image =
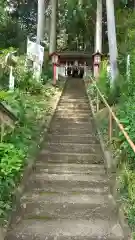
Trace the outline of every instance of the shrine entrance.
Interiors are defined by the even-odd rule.
[[[86,74],[88,67],[89,69],[91,65],[92,67],[92,56],[90,53],[86,52],[79,52],[71,51],[73,52],[64,51],[62,52],[56,52],[51,55],[53,56],[57,56],[57,68],[58,74],[59,76],[68,77],[79,78],[83,78]]]

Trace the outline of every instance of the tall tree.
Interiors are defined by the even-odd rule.
[[[57,39],[57,18],[56,20],[57,16],[57,12],[58,0],[51,0],[52,11],[51,16],[51,22],[50,37],[50,41],[49,52],[50,54],[56,51]]]
[[[58,31],[59,35],[58,36],[58,45],[61,49],[74,50],[83,50],[87,51],[94,52],[94,47],[95,25],[95,19],[96,13],[95,15],[96,1],[94,0],[85,0],[81,1],[75,0],[59,0],[59,7],[58,12],[59,16]]]
[[[22,28],[27,32],[27,35],[35,36],[36,35],[37,23],[37,13],[38,1],[36,0],[30,1],[32,0],[8,0],[8,7],[10,10],[10,15],[14,21],[15,21],[20,23]]]
[[[40,44],[41,40],[42,42],[44,38],[45,22],[45,0],[38,0],[38,16],[37,31],[37,43]]]
[[[96,21],[96,28],[95,43],[95,52],[99,51],[101,54],[102,50],[102,0],[97,0],[97,6]]]
[[[109,48],[110,60],[111,70],[112,84],[113,84],[116,78],[118,73],[117,62],[118,53],[117,50],[116,31],[115,23],[114,6],[114,1],[112,0],[106,0],[107,17],[107,21],[108,37]]]

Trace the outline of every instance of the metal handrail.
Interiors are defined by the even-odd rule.
[[[103,102],[108,109],[110,117],[109,115],[109,136],[111,141],[112,133],[112,119],[114,119],[121,132],[122,132],[130,146],[134,152],[135,154],[135,145],[131,139],[130,138],[128,134],[125,130],[123,126],[120,122],[120,121],[116,116],[114,112],[113,112],[111,107],[109,105],[101,92],[97,86],[95,81],[91,78],[91,79],[93,83],[96,88],[97,92],[97,109],[99,109],[98,95],[99,96],[100,96],[103,101]]]

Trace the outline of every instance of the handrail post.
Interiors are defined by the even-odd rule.
[[[4,133],[4,122],[1,122],[1,140],[0,138],[2,144],[3,141]]]
[[[109,139],[110,143],[112,139],[112,115],[110,111],[109,112]]]
[[[97,90],[96,104],[96,110],[98,113],[99,109],[99,95]]]

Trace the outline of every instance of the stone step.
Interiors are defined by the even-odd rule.
[[[96,130],[94,129],[93,128],[93,132],[91,128],[86,129],[88,128],[80,129],[82,128],[61,128],[57,129],[53,128],[51,130],[51,127],[48,131],[49,135],[51,133],[55,134],[54,133],[59,135],[60,134],[67,135],[71,136],[69,135],[78,135],[78,139],[82,133],[82,135],[87,134],[91,134],[91,136],[95,136],[95,135],[97,136]]]
[[[83,174],[78,173],[80,174],[67,174],[69,173],[63,174],[55,174],[57,173],[51,174],[45,173],[41,172],[43,173],[33,173],[35,174],[30,177],[34,180],[35,178],[35,180],[38,179],[42,181],[72,181],[89,182],[96,182],[98,185],[98,181],[99,183],[100,181],[106,184],[108,181],[107,177],[105,176],[107,175],[101,175],[91,174],[93,175],[85,174],[81,173]]]
[[[101,203],[103,204],[97,203],[76,203],[78,204],[70,203],[45,203],[45,201],[34,202],[24,200],[20,206],[19,211],[24,219],[42,219],[46,220],[63,219],[78,219],[89,220],[90,218],[94,220],[98,219],[102,219],[102,220],[106,219],[111,220],[116,220],[117,214],[117,209],[116,207],[111,201],[107,203],[107,202]]]
[[[84,102],[85,103],[76,102],[78,103],[74,102],[76,103],[69,102],[65,102],[65,103],[60,102],[57,108],[58,109],[66,109],[64,108],[69,109],[73,109],[71,108],[76,109],[85,109],[91,111],[90,108],[89,104]]]
[[[92,154],[76,153],[54,152],[48,152],[45,150],[46,151],[42,151],[42,155],[40,152],[39,156],[38,161],[42,162],[59,163],[69,163],[86,164],[103,164],[104,160],[103,161],[103,156],[100,154]]]
[[[25,193],[21,199],[21,204],[26,203],[24,204],[32,202],[35,203],[45,203],[43,204],[49,203],[70,204],[74,204],[72,205],[79,204],[89,204],[100,205],[100,206],[108,204],[114,205],[114,201],[112,195],[106,195],[108,194],[101,195],[97,193],[98,194],[88,194],[76,192],[72,193],[63,192],[59,193],[51,192],[43,192],[42,194],[30,192],[29,193]]]
[[[57,107],[57,111],[64,111],[75,112],[73,111],[78,112],[83,112],[81,113],[85,112],[89,114],[90,113],[92,113],[88,105],[87,106],[88,108],[81,107],[83,108],[81,108],[77,107],[79,108],[73,107],[68,107],[68,105],[65,106],[65,104],[61,104],[63,105],[61,106],[58,105]]]
[[[38,194],[40,193],[41,194],[45,192],[54,193],[60,193],[58,194],[65,192],[70,193],[74,193],[74,194],[78,193],[91,194],[95,194],[97,193],[101,195],[108,194],[109,192],[108,182],[86,182],[82,181],[77,182],[77,181],[70,182],[66,180],[64,182],[61,180],[55,182],[53,181],[46,181],[41,179],[35,179],[31,177],[27,183],[26,188],[27,192],[29,191],[33,191],[33,193]]]
[[[78,99],[62,99],[59,101],[59,105],[57,106],[64,106],[64,104],[67,109],[68,107],[68,103],[70,107],[71,104],[72,105],[80,104],[85,106],[85,105],[89,106],[90,105],[89,100],[85,99],[86,100]]]
[[[109,239],[118,240],[122,240],[123,238],[123,234],[122,230],[120,226],[117,222],[113,221],[104,220],[98,219],[95,220],[97,221],[89,220],[73,220],[69,219],[53,220],[52,221],[48,220],[33,220],[29,219],[31,220],[25,220],[20,224],[16,225],[16,227],[13,231],[9,233],[7,238],[5,239],[8,240],[18,240],[16,239],[23,240],[36,240],[41,239],[39,240],[51,239],[50,236],[53,239],[65,239],[69,238],[70,239],[79,239],[82,237],[86,240],[86,238],[90,240],[91,239],[96,239],[94,240],[100,239],[104,239],[111,240]]]
[[[69,114],[67,117],[67,115],[63,116],[59,116],[55,114],[53,118],[53,121],[59,122],[64,121],[62,122],[66,121],[71,123],[72,122],[76,122],[87,123],[91,123],[92,120],[93,122],[93,117],[91,116],[87,116],[83,117],[85,116],[81,117],[75,116],[73,117],[71,114],[69,118]]]
[[[92,117],[93,116],[89,114],[88,116],[88,113],[78,113],[80,114],[76,113],[71,113],[65,112],[65,113],[61,111],[57,112],[57,110],[54,116],[56,118],[62,118],[67,119],[65,118],[71,119],[71,118],[79,120],[81,117],[83,122],[85,120],[89,121]]]
[[[82,121],[84,120],[82,118],[78,119],[80,118],[69,118],[71,119],[63,118],[54,118],[56,117],[53,118],[51,123],[55,124],[54,123],[57,125],[58,124],[66,124],[68,126],[72,124],[76,124],[80,125],[78,124],[85,125],[86,123],[86,125],[90,124],[88,125],[94,125],[95,126],[94,120],[90,118],[86,121]]]
[[[89,110],[85,109],[73,109],[69,108],[71,109],[66,108],[60,109],[61,108],[57,108],[56,112],[57,110],[57,114],[60,114],[58,113],[63,114],[67,114],[80,115],[87,114],[88,115],[92,115],[91,111],[88,109]]]
[[[40,235],[40,240],[56,240],[54,239],[59,240],[84,240],[84,237],[82,236],[77,237],[75,236],[76,237],[72,236],[73,237],[65,236],[47,236],[45,239],[42,235],[42,238]],[[116,238],[108,236],[106,239],[106,236],[101,238],[103,239],[101,240],[124,240],[124,238],[118,238],[120,237]],[[12,231],[9,236],[10,238],[10,240],[18,240],[18,237],[13,235],[15,234]],[[32,237],[32,239],[28,237],[28,239],[25,235],[26,238],[24,239],[23,237],[23,239],[19,237],[20,240],[37,240],[37,238]],[[85,237],[85,240],[97,240],[97,236],[96,238],[94,237]],[[9,240],[9,238],[5,238],[5,240]]]
[[[96,164],[79,164],[81,165],[75,164],[61,164],[43,163],[37,162],[33,169],[36,173],[40,173],[57,174],[83,174],[98,175],[102,175],[104,176],[106,174],[103,166],[100,166]]]
[[[76,124],[78,123],[67,124],[66,122],[62,123],[62,122],[58,124],[55,124],[53,121],[50,127],[51,131],[56,131],[54,130],[59,131],[59,130],[62,131],[64,129],[68,129],[68,130],[72,129],[76,129],[79,130],[77,129],[81,130],[80,129],[85,131],[86,132],[88,130],[92,132],[92,130],[96,132],[96,131],[93,125],[89,123],[87,124]]]
[[[62,103],[60,102],[65,103],[65,102],[68,103],[66,102],[73,103],[71,102],[76,103],[85,103],[89,104],[89,100],[86,96],[84,97],[80,96],[82,97],[75,98],[77,97],[67,96],[63,95],[60,99],[60,101],[58,102]]]
[[[96,175],[88,176],[90,175],[70,174],[47,174],[43,173],[35,174],[34,173],[30,176],[28,186],[28,190],[30,185],[30,189],[33,188],[40,189],[41,187],[42,191],[47,183],[49,184],[50,182],[50,186],[55,184],[56,182],[59,190],[60,185],[59,187],[58,184],[59,184],[64,187],[64,184],[66,189],[66,184],[68,184],[69,187],[75,184],[76,182],[76,186],[80,185],[80,187],[83,186],[87,188],[88,188],[88,185],[91,189],[94,188],[103,188],[109,186],[110,182],[110,180],[103,176],[99,176],[97,177]],[[57,192],[57,189],[54,191]],[[71,183],[71,185],[69,184],[67,183]]]
[[[62,103],[64,101],[74,102],[74,100],[78,100],[79,103],[79,101],[83,102],[87,102],[88,104],[88,100],[87,96],[85,96],[82,94],[73,94],[75,95],[69,94],[71,95],[67,94],[69,95],[65,95],[62,97],[61,98]]]
[[[89,105],[89,101],[86,99],[61,99],[59,102],[60,105],[66,105],[67,106],[69,104],[79,104],[77,103],[85,104]]]
[[[81,240],[124,240],[123,232],[118,222],[117,208],[113,198],[110,194],[110,180],[105,171],[103,155],[100,146],[97,133],[94,126],[92,113],[89,106],[89,101],[85,91],[84,82],[78,79],[71,79],[66,82],[65,88],[51,123],[50,129],[38,157],[32,172],[26,184],[24,193],[20,200],[20,206],[18,206],[14,219],[8,232],[5,240]]]
[[[60,128],[69,128],[67,129],[74,128],[87,129],[91,128],[89,129],[93,128],[93,124],[89,122],[87,123],[81,123],[75,122],[71,121],[73,122],[69,121],[70,122],[61,120],[60,122],[56,121],[58,122],[54,121],[53,120],[50,126],[50,128],[57,128],[55,129]]]
[[[64,152],[68,154],[69,153],[78,153],[95,154],[102,154],[101,148],[100,144],[82,144],[76,143],[78,144],[74,143],[55,143],[49,142],[46,144],[46,148],[45,150],[41,150],[41,155],[43,151],[44,154],[44,151],[53,152]]]
[[[68,92],[67,94],[65,93],[61,98],[61,100],[78,100],[82,101],[80,100],[87,101],[88,101],[88,99],[87,95],[83,93],[82,94],[78,93],[80,94],[76,94],[75,92],[71,92],[70,90],[70,95]]]
[[[94,136],[96,137],[92,137],[90,134],[84,135],[86,134],[82,135],[81,134],[78,138],[78,135],[64,135],[48,134],[47,139],[49,141],[51,141],[55,143],[73,143],[88,144],[94,144],[99,143],[99,141],[98,137]]]

